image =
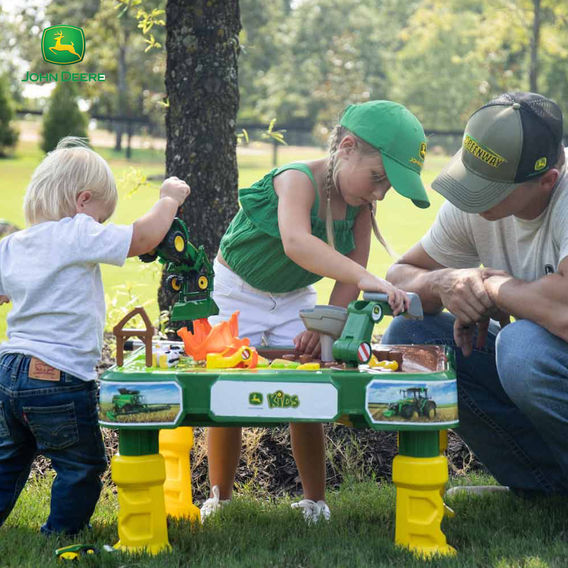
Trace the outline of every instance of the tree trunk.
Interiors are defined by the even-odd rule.
[[[239,100],[237,59],[239,51],[238,35],[241,28],[238,0],[168,0],[166,7],[166,40],[167,62],[165,83],[169,102],[166,118],[167,141],[166,154],[166,174],[186,180],[191,187],[191,194],[183,208],[181,216],[187,223],[192,243],[197,246],[204,245],[207,255],[212,259],[216,253],[220,239],[237,209],[237,190],[238,178],[235,129]],[[167,310],[175,298],[163,287],[163,279],[158,295],[160,311]]]
[[[540,15],[541,0],[533,0],[533,24],[531,40],[530,61],[529,81],[530,91],[536,93],[538,92],[538,55],[540,31]]]

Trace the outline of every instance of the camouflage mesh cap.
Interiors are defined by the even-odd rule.
[[[402,105],[391,101],[378,100],[352,105],[346,108],[340,120],[340,124],[381,152],[382,161],[388,178],[393,188],[400,194],[412,200],[415,205],[421,208],[429,208],[430,202],[420,176],[426,152],[426,139],[422,126],[416,117]]]
[[[466,125],[461,149],[454,156],[451,161],[433,182],[432,187],[462,211],[476,213],[487,211],[502,201],[520,184],[534,179],[555,166],[562,148],[562,112],[555,102],[537,94],[526,92],[514,92],[501,95],[476,111]]]

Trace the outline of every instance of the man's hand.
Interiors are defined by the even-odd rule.
[[[302,332],[295,337],[293,341],[297,352],[301,354],[309,354],[315,357],[319,356],[321,349],[319,339],[319,333],[313,331],[307,330]]]
[[[5,295],[0,295],[0,305],[4,304],[5,303],[9,303],[10,301],[10,299]]]
[[[487,317],[488,313],[496,307],[484,285],[484,281],[493,276],[509,276],[505,272],[492,269],[478,268],[470,269],[441,269],[437,287],[442,305],[446,308],[460,320],[462,326],[477,322]]]
[[[487,277],[484,281],[484,286],[487,293],[493,304],[497,306],[497,300],[500,287],[511,280],[513,280],[513,277],[505,272],[498,271],[500,272],[494,272]]]
[[[473,335],[477,329],[476,349],[481,349],[485,346],[487,338],[490,319],[497,320],[502,328],[510,323],[510,315],[503,312],[497,309],[490,311],[490,317],[485,318],[477,322],[471,323],[466,323],[456,318],[454,325],[454,338],[457,347],[461,348],[464,357],[470,356],[473,350]]]

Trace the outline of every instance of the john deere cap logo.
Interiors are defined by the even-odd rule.
[[[539,171],[543,169],[547,166],[547,158],[545,157],[543,157],[539,159],[535,162],[534,170],[536,171]]]
[[[61,65],[68,65],[77,63],[83,60],[85,52],[85,37],[82,28],[65,25],[59,25],[46,28],[43,31],[41,45],[43,58],[45,62]]]
[[[426,152],[426,143],[424,142],[423,141],[420,145],[419,154],[422,160],[426,159],[425,158]]]

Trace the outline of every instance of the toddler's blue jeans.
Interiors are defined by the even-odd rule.
[[[58,382],[28,378],[30,357],[20,354],[8,353],[0,358],[0,526],[4,523],[15,504],[28,478],[33,460],[38,453],[51,459],[52,466],[57,474],[52,486],[50,515],[41,529],[44,533],[61,533],[74,534],[87,526],[101,491],[100,476],[106,467],[105,451],[97,418],[97,386],[95,381],[84,381],[62,371]]]
[[[381,340],[386,344],[443,344],[455,348],[457,367],[459,414],[460,425],[457,431],[497,480],[503,485],[528,493],[568,493],[568,344],[539,325],[527,320],[513,322],[502,329],[492,321],[485,349],[476,350],[466,359],[453,341],[453,316],[445,311],[437,315],[428,315],[421,321],[412,321],[400,316],[394,319]]]

